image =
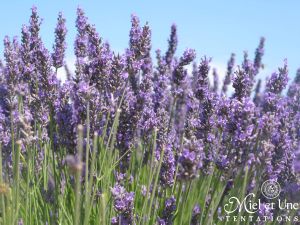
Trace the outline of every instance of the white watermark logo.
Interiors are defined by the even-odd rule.
[[[280,195],[281,189],[280,184],[277,182],[273,180],[267,180],[262,184],[261,189],[261,191],[264,196],[269,199],[273,199],[278,197]]]
[[[296,210],[294,211],[300,210],[300,202],[288,202],[287,199],[280,199],[281,187],[279,183],[273,180],[266,180],[262,185],[260,189],[261,193],[269,201],[264,201],[261,199],[256,197],[256,193],[248,193],[243,199],[233,196],[229,198],[223,209],[227,215],[225,217],[227,221],[231,220],[235,222],[236,220],[245,221],[255,222],[262,221],[275,221],[279,222],[288,221],[299,222],[300,220],[297,215],[291,216],[282,215],[277,215],[277,217],[273,217],[272,213],[268,215],[261,214],[261,212],[271,212],[274,210],[282,210],[287,211]],[[247,214],[242,216],[235,216],[243,211]]]

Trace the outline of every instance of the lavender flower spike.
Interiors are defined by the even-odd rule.
[[[63,14],[60,12],[58,16],[57,22],[57,26],[55,30],[55,43],[53,47],[54,51],[53,55],[52,53],[53,66],[57,69],[63,66],[64,64],[64,59],[66,47],[66,41],[65,41],[67,30],[65,24],[66,21],[64,17],[63,19]]]
[[[287,60],[284,61],[284,66],[283,68],[279,68],[279,75],[278,73],[274,73],[272,74],[270,79],[267,82],[266,87],[267,91],[272,93],[279,94],[281,93],[286,86],[288,82],[288,75]]]
[[[32,13],[30,18],[30,22],[29,31],[31,35],[31,41],[32,46],[33,46],[35,42],[40,41],[39,32],[40,30],[41,20],[37,13],[37,8],[38,7],[34,6],[32,8]]]
[[[176,199],[172,196],[165,201],[165,205],[164,209],[162,213],[162,217],[158,219],[158,224],[161,225],[172,225],[173,223],[173,219],[176,208]]]
[[[132,26],[130,32],[130,50],[136,54],[134,55],[138,55],[139,52],[140,38],[142,34],[142,30],[141,30],[139,18],[135,15],[133,15],[131,16],[131,20]]]
[[[263,55],[264,55],[264,47],[265,39],[263,36],[260,40],[260,42],[258,48],[256,49],[254,63],[255,72],[256,74],[258,73],[260,68],[262,67],[262,63],[261,63]]]
[[[251,92],[252,84],[252,80],[249,75],[249,74],[244,71],[244,70],[239,68],[237,72],[236,70],[235,76],[233,79],[233,87],[235,90],[234,97],[240,100],[245,97],[249,96]]]
[[[87,54],[87,33],[86,35],[87,18],[85,15],[84,11],[80,8],[78,8],[77,11],[76,26],[78,34],[77,35],[74,46],[75,54],[77,58],[85,57]]]
[[[118,213],[118,217],[116,217],[112,218],[112,225],[116,225],[120,224],[125,225],[131,225],[133,224],[133,220],[134,198],[134,193],[132,192],[128,193],[123,186],[122,186],[118,184],[112,188],[111,189],[112,194],[114,199],[114,208],[117,213]]]
[[[200,221],[201,209],[199,205],[200,204],[196,204],[193,209],[191,222],[190,225],[200,225]]]
[[[196,53],[194,49],[187,49],[183,54],[183,55],[180,59],[180,66],[184,66],[187,65],[193,61],[196,57]]]
[[[175,24],[174,23],[171,27],[171,31],[170,38],[168,41],[169,45],[168,50],[167,50],[165,58],[166,64],[170,66],[172,62],[172,60],[176,51],[178,42],[177,35],[177,28]]]
[[[225,93],[227,92],[228,86],[231,82],[231,77],[232,75],[235,62],[235,55],[236,54],[232,53],[227,65],[227,72],[223,83],[222,92]]]
[[[213,85],[212,90],[214,93],[218,93],[219,87],[219,76],[215,67],[213,70]]]

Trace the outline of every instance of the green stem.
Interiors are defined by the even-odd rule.
[[[250,167],[246,166],[244,178],[242,191],[241,194],[240,199],[244,199],[246,191],[248,179],[248,176],[249,168]],[[238,216],[237,225],[241,224],[240,223],[240,219],[243,212],[243,210],[240,210]]]
[[[15,211],[13,216],[13,220],[14,220],[18,221],[19,207],[19,173],[20,155],[21,145],[22,145],[21,141],[17,141],[17,148],[15,153],[14,164],[13,168],[14,172],[14,208]]]
[[[159,164],[157,169],[156,172],[155,180],[151,196],[150,201],[147,217],[147,219],[148,217],[150,222],[152,207],[153,201],[155,196],[158,182],[160,172],[163,159],[164,155],[165,148],[163,147],[161,152]]]
[[[1,198],[2,218],[3,224],[5,224],[6,220],[6,215],[5,200],[4,194],[2,192],[1,197]],[[2,168],[2,147],[0,142],[0,185],[5,185],[3,181],[3,176],[2,178],[3,173]]]
[[[85,225],[88,224],[89,219],[88,212],[89,209],[88,204],[90,194],[89,191],[89,182],[88,178],[89,172],[89,154],[90,148],[89,144],[90,134],[90,115],[89,111],[90,107],[90,103],[88,100],[87,107],[87,116],[86,121],[87,131],[86,138],[87,142],[86,145],[85,164],[85,199],[84,203],[85,207],[84,219],[84,223]]]
[[[80,210],[81,196],[80,179],[82,170],[81,165],[82,167],[82,160],[83,142],[83,127],[84,126],[80,125],[78,127],[78,142],[77,146],[78,152],[78,167],[76,171],[75,191],[75,201],[74,220],[74,225],[79,225],[80,223]]]

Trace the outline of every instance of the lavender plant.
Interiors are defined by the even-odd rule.
[[[129,47],[122,53],[113,52],[108,42],[104,42],[81,8],[77,9],[76,27],[77,31],[74,45],[75,71],[70,71],[65,58],[67,28],[63,14],[59,13],[55,30],[55,40],[52,51],[45,48],[39,31],[42,25],[37,9],[33,7],[28,25],[22,25],[21,39],[4,37],[4,57],[0,64],[0,224],[124,224],[179,224],[279,224],[269,219],[280,216],[293,219],[282,221],[286,224],[298,224],[299,208],[267,208],[271,201],[261,193],[260,188],[265,179],[277,183],[283,188],[278,198],[299,201],[300,179],[300,69],[288,88],[288,61],[268,78],[264,88],[261,81],[256,82],[256,77],[263,68],[263,61],[265,39],[261,38],[252,62],[246,52],[240,65],[236,62],[235,53],[231,55],[223,85],[220,89],[218,73],[214,68],[212,86],[209,77],[212,59],[205,56],[198,60],[194,49],[186,49],[180,57],[175,56],[178,42],[176,25],[172,25],[166,53],[156,50],[156,60],[152,58],[151,43],[151,30],[148,23],[142,26],[137,16],[132,14],[129,38]],[[228,204],[232,196],[242,199],[253,193],[262,205],[250,218],[244,207],[231,214],[235,220],[228,220]],[[58,79],[58,71],[66,69],[67,78],[64,82]],[[193,64],[192,74],[187,68]],[[267,217],[268,221],[258,220]],[[233,91],[229,88],[232,83]]]

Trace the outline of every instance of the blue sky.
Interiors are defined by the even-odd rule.
[[[283,64],[283,59],[287,57],[290,70],[290,77],[293,77],[300,64],[300,1],[261,0],[235,1],[231,0],[225,1],[203,1],[199,0],[185,1],[154,0],[150,1],[127,0],[93,1],[89,0],[81,1],[59,0],[47,1],[2,1],[0,11],[0,39],[7,35],[11,36],[20,35],[21,25],[28,23],[31,5],[37,5],[40,16],[44,19],[42,27],[42,36],[47,47],[51,48],[54,38],[53,32],[55,27],[57,14],[61,10],[67,19],[68,35],[68,41],[67,59],[73,59],[73,45],[75,34],[75,29],[74,25],[77,6],[81,6],[85,10],[90,22],[96,25],[98,31],[104,40],[108,40],[115,51],[122,51],[127,47],[131,13],[138,14],[143,25],[147,20],[152,28],[153,49],[166,49],[171,24],[175,22],[178,26],[179,45],[178,54],[188,47],[196,49],[199,61],[201,56],[206,55],[213,58],[213,64],[223,71],[231,52],[236,53],[238,63],[242,60],[243,51],[247,50],[252,58],[261,36],[266,37],[266,47],[264,61],[266,68],[262,73],[262,77],[269,74]],[[3,46],[1,43],[0,51],[2,59]]]

